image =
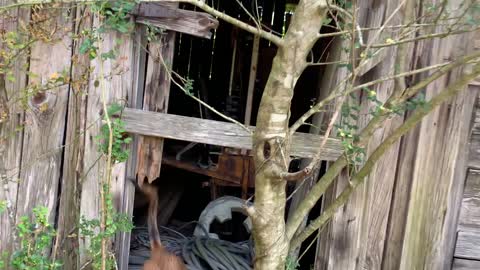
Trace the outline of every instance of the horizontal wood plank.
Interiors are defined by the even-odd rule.
[[[201,143],[248,150],[252,149],[252,139],[250,134],[243,128],[235,124],[226,122],[216,121],[176,115],[151,112],[126,108],[121,117],[125,123],[125,128],[128,133],[133,133],[141,135]],[[312,157],[317,153],[323,137],[318,135],[303,133],[295,133],[292,139],[292,155],[298,157]],[[340,141],[335,139],[328,139],[321,156],[322,160],[332,161],[337,159],[342,154],[342,147]],[[248,127],[253,131],[255,127]]]
[[[455,252],[455,257],[463,259],[476,260],[480,260],[480,232],[476,231],[459,231],[458,235]]]
[[[476,170],[470,169],[466,181],[462,201],[459,222],[459,231],[472,230],[477,230],[480,234],[480,171]]]
[[[455,258],[453,263],[452,270],[476,270],[480,269],[480,261],[476,260],[468,260]]]
[[[140,3],[132,13],[137,16],[136,21],[137,23],[150,24],[160,28],[187,34],[199,37],[207,38],[211,38],[211,30],[218,28],[218,20],[209,14],[204,12],[199,12],[181,9],[166,3]]]

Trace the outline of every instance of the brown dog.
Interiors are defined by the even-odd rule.
[[[146,194],[149,200],[148,219],[148,229],[151,246],[151,255],[150,259],[145,262],[143,266],[143,270],[188,270],[182,260],[173,254],[167,251],[164,246],[162,246],[157,224],[158,199],[158,195],[156,187],[147,183],[143,183],[141,186],[141,190]]]

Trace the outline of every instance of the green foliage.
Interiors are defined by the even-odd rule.
[[[297,270],[300,266],[299,262],[295,259],[289,256],[288,256],[286,260],[286,265],[285,269],[288,270]]]
[[[37,207],[33,209],[33,222],[26,216],[21,217],[17,228],[17,232],[20,244],[20,248],[14,252],[10,259],[10,264],[13,269],[24,270],[52,270],[61,269],[62,263],[57,260],[53,261],[48,255],[49,248],[50,248],[56,235],[56,231],[48,221],[48,208],[44,207]],[[113,205],[113,201],[107,185],[103,185],[103,191],[106,195],[105,202],[105,208],[106,216],[105,229],[100,233],[101,222],[98,219],[88,220],[82,217],[79,223],[79,228],[80,236],[90,238],[91,244],[87,250],[92,259],[92,264],[95,269],[100,269],[102,257],[101,254],[101,244],[104,239],[108,241],[119,232],[125,232],[133,230],[133,225],[130,219],[127,215],[117,213]],[[8,255],[4,252],[0,258],[0,269],[5,269]],[[115,263],[113,256],[109,256],[107,260],[107,269],[115,269],[114,265]]]
[[[109,191],[108,185],[104,184],[103,187],[103,191],[106,195],[105,202],[105,215],[106,217],[105,228],[102,233],[101,226],[101,221],[97,219],[88,220],[82,217],[79,224],[80,234],[85,237],[89,238],[91,242],[88,251],[91,258],[94,269],[100,269],[102,264],[102,252],[101,254],[102,241],[107,241],[113,237],[117,232],[127,232],[133,230],[133,225],[128,216],[123,214],[117,213],[113,205],[112,197]],[[113,256],[108,256],[106,263],[106,269],[114,269],[115,261]]]
[[[0,215],[2,214],[6,211],[7,207],[7,201],[3,200],[1,201],[0,202]]]
[[[147,40],[150,42],[158,40],[158,36],[164,33],[165,29],[160,28],[152,25],[150,23],[146,23],[146,32]]]
[[[341,118],[339,123],[336,127],[338,136],[341,138],[341,142],[344,149],[344,153],[348,159],[349,163],[353,165],[358,165],[362,163],[365,156],[365,149],[354,144],[358,141],[358,125],[357,127],[358,116],[360,109],[360,105],[354,104],[350,101],[346,101],[343,105],[341,109]],[[351,98],[355,98],[353,94]]]
[[[429,104],[425,99],[425,95],[423,93],[419,93],[414,97],[402,104],[392,107],[391,110],[394,113],[398,115],[402,115],[407,111],[412,111],[418,108],[426,108],[430,105]]]
[[[84,39],[80,46],[79,51],[82,54],[88,54],[89,58],[92,60],[98,57],[98,52],[99,48],[97,44],[100,42],[100,34],[110,31],[116,31],[123,34],[127,34],[132,32],[134,28],[134,24],[130,18],[129,14],[139,2],[138,0],[119,0],[115,1],[98,1],[91,4],[92,11],[100,15],[102,22],[100,26],[91,30],[85,30],[81,33]],[[100,54],[102,60],[112,59],[116,59],[116,51],[112,50],[108,52]]]
[[[3,252],[0,256],[0,269],[6,269],[6,262],[8,258],[8,254],[7,252]]]
[[[79,52],[82,54],[88,54],[89,58],[92,60],[96,58],[97,56],[98,49],[99,49],[97,45],[96,46],[97,39],[92,32],[92,31],[83,30],[81,34],[85,37],[79,48]]]
[[[20,240],[20,250],[15,251],[11,259],[11,265],[14,269],[37,270],[47,270],[60,269],[62,264],[58,261],[53,261],[47,256],[47,252],[56,234],[56,233],[53,227],[48,221],[48,208],[44,207],[37,207],[33,209],[34,217],[32,223],[27,216],[21,217],[17,229]]]
[[[113,134],[112,149],[111,157],[113,163],[119,163],[124,162],[127,160],[129,153],[128,149],[125,149],[125,145],[131,143],[132,138],[126,135],[124,126],[126,125],[121,119],[113,116],[118,114],[122,111],[123,107],[118,104],[111,104],[107,110],[108,116],[111,122],[112,136]],[[110,130],[107,124],[105,124],[100,128],[100,133],[97,137],[100,143],[99,145],[101,153],[108,154],[109,146]],[[106,116],[103,118],[106,119]]]
[[[103,33],[110,30],[114,30],[125,34],[130,32],[133,30],[134,26],[133,22],[131,22],[129,14],[135,7],[139,2],[138,0],[119,0],[115,1],[100,1],[92,3],[92,11],[98,14],[104,18],[103,24],[98,28],[99,33]]]
[[[193,89],[194,91],[193,83],[194,85],[194,80],[189,78],[188,77],[185,81],[184,88],[184,92],[185,90],[186,94],[190,95],[194,95]]]

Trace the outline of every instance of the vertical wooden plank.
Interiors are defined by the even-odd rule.
[[[322,232],[318,248],[317,269],[381,269],[384,244],[386,240],[387,221],[389,214],[392,191],[395,177],[397,155],[398,157],[398,142],[384,156],[382,160],[378,163],[364,183],[353,193],[347,204],[336,213],[326,231]],[[359,5],[359,24],[363,27],[377,27],[383,25],[387,17],[397,8],[397,4],[390,1],[361,1]],[[402,120],[398,118],[394,118],[377,130],[369,143],[367,152],[373,151],[385,137],[398,127]],[[393,68],[395,57],[388,57],[364,75],[361,80],[367,81],[390,74]],[[385,101],[392,92],[394,86],[393,81],[388,81],[371,88],[376,92],[379,100]],[[373,104],[364,98],[359,102],[362,108],[358,123],[361,128],[367,124],[371,117],[369,113]],[[327,195],[324,203],[328,205],[329,201],[340,193],[348,184],[348,176],[344,173],[338,178],[335,186],[332,190],[333,194]],[[364,33],[364,39],[368,41],[376,32]],[[398,24],[401,17],[397,15],[389,24]],[[395,48],[390,48],[386,54],[391,55],[397,54]],[[322,251],[322,247],[327,249]]]
[[[28,100],[28,108],[25,119],[25,130],[24,135],[19,190],[23,190],[18,194],[17,209],[17,218],[24,215],[30,215],[33,208],[39,206],[46,206],[50,212],[50,221],[53,222],[56,215],[58,189],[62,163],[62,147],[64,143],[65,126],[68,95],[68,84],[44,92],[40,92]],[[62,8],[52,9],[45,5],[45,10],[38,10],[39,19],[44,19],[45,26],[57,30],[51,42],[38,41],[32,46],[30,62],[30,72],[37,75],[30,78],[29,84],[43,85],[55,74],[60,74],[65,70],[69,73],[71,64],[72,40],[69,34],[71,30],[72,20],[68,5]]]
[[[360,219],[357,241],[357,248],[356,269],[381,269],[385,243],[387,242],[387,224],[390,211],[390,204],[392,197],[400,142],[396,142],[383,156],[369,175],[364,184],[363,190],[357,201],[353,201],[351,205],[359,205],[354,218]],[[384,25],[386,20],[398,7],[394,1],[373,1],[359,3],[361,10],[365,10],[364,14],[360,15],[360,20],[366,25],[373,27]],[[369,81],[392,73],[395,65],[397,49],[393,48],[383,51],[388,56],[363,76],[362,80]],[[400,117],[396,117],[383,124],[381,128],[376,131],[369,142],[368,153],[374,150],[383,140],[387,136],[393,132],[404,120]],[[394,81],[388,81],[371,87],[377,94],[379,100],[386,101],[395,88]],[[360,118],[360,126],[364,126],[370,121],[371,117],[369,113],[375,105],[363,97],[361,114],[366,116]],[[387,25],[397,25],[402,23],[402,11],[399,11]],[[412,56],[413,46],[408,46],[407,51],[407,57]],[[369,32],[366,36],[368,41],[377,33]],[[383,34],[388,36],[388,30]],[[406,62],[407,68],[411,65]]]
[[[133,93],[132,97],[129,101],[129,107],[139,109],[142,107],[146,65],[147,53],[145,49],[147,45],[146,38],[146,32],[144,26],[137,25],[134,37],[134,52],[132,60],[133,74],[133,80],[132,85]],[[136,178],[137,150],[138,144],[138,136],[133,134],[133,140],[130,146],[130,155],[127,164],[125,188],[124,192],[123,201],[120,211],[130,217],[133,217],[133,212],[135,196],[135,187],[134,182]],[[131,236],[130,232],[121,232],[118,236],[115,244],[118,268],[121,270],[129,270],[129,265],[130,237]]]
[[[256,80],[258,60],[259,49],[260,41],[260,37],[255,35],[253,38],[253,43],[251,59],[250,71],[248,84],[248,88],[246,104],[244,124],[246,125],[250,125],[251,123],[252,106],[253,100],[254,89]]]
[[[465,177],[467,144],[474,103],[477,95],[476,91],[469,90],[463,92],[453,100],[443,105],[426,117],[420,126],[420,133],[418,139],[418,146],[412,178],[412,188],[408,205],[408,211],[400,269],[450,269],[453,258],[453,253],[460,203]],[[466,53],[471,45],[471,35],[461,35],[427,43],[423,50],[422,60],[429,64],[439,63]],[[456,78],[462,70],[455,70],[450,74],[430,85],[426,90],[427,99],[436,94]],[[458,10],[462,1],[448,1],[447,10]]]
[[[390,215],[387,230],[387,237],[388,241],[386,241],[382,265],[382,269],[399,269],[402,252],[403,241],[405,232],[406,217],[408,212],[409,193],[411,189],[411,182],[418,144],[417,139],[419,135],[419,130],[416,128],[402,138],[398,160],[397,171],[390,210]]]
[[[421,254],[414,255],[410,252],[404,254],[405,250],[409,249],[406,244],[415,245],[409,235],[411,227],[407,227],[407,216],[411,215],[408,211],[415,211],[422,206],[418,202],[411,202],[417,204],[413,209],[410,200],[419,198],[412,197],[411,193],[417,193],[419,188],[426,192],[432,201],[435,196],[438,200],[433,204],[438,204],[433,208],[443,207],[447,210],[435,218],[417,220],[417,226],[427,226],[433,230],[428,232],[430,236],[425,235],[426,231],[422,229],[421,235],[425,238],[418,241],[427,242],[428,247],[435,245],[438,249],[432,249],[431,255],[438,251],[444,255],[437,254],[434,260],[432,256],[425,260],[444,261],[443,266],[438,265],[434,267],[446,267],[441,269],[449,269],[452,257],[454,244],[456,221],[459,211],[458,207],[465,180],[465,169],[461,169],[465,161],[462,151],[466,150],[462,140],[466,141],[468,137],[461,128],[469,128],[463,126],[450,136],[462,136],[459,146],[455,140],[447,144],[456,144],[453,148],[454,152],[458,150],[456,163],[459,167],[454,169],[455,175],[444,174],[427,176],[433,182],[427,183],[422,179],[417,179],[416,173],[424,168],[417,168],[417,160],[426,157],[419,151],[426,151],[419,138],[426,136],[446,136],[447,130],[436,135],[432,130],[430,135],[421,134],[422,128],[418,127],[405,136],[402,141],[402,150],[399,159],[394,199],[392,204],[388,230],[389,234],[383,264],[384,269],[400,269],[405,256],[428,257]],[[465,52],[465,47],[471,44],[462,43],[465,37],[459,37],[438,41],[429,41],[419,42],[414,60],[424,66],[438,63]],[[465,111],[457,112],[463,115],[463,124],[468,126],[471,118],[471,111],[477,94],[470,90],[467,91],[467,97],[463,96],[446,106],[449,109],[462,103]],[[447,155],[453,152],[446,148],[442,156],[437,156],[438,150],[434,150],[435,159],[429,158],[432,162],[430,170],[436,170],[442,164],[434,163],[438,160],[445,160]],[[425,239],[437,233],[443,234],[441,239]],[[439,226],[443,223],[445,231],[432,233]],[[440,89],[445,86],[440,82],[435,86]],[[453,166],[451,161],[445,161],[448,165],[443,165],[448,167]],[[435,128],[438,122],[429,118]],[[435,215],[430,209],[426,208],[427,213]],[[420,181],[415,188],[413,188],[415,181]],[[432,142],[427,139],[428,143],[434,144],[439,142]],[[455,74],[447,76],[455,79]],[[458,1],[449,4],[458,5]],[[445,191],[445,186],[449,186],[448,191]],[[417,262],[420,266],[424,262]],[[443,82],[448,85],[448,80]],[[426,118],[423,123],[428,123]],[[447,123],[452,126],[452,121]],[[420,225],[423,221],[427,224]],[[429,76],[425,74],[420,77]],[[433,185],[428,187],[422,185]]]
[[[319,234],[317,245],[315,264],[315,269],[317,270],[329,268],[328,264],[330,263],[330,250],[333,249],[332,245],[333,243],[331,235],[333,231],[332,221]],[[347,70],[336,65],[328,65],[318,88],[317,96],[318,100],[325,99],[333,88],[347,76]],[[313,125],[310,129],[310,133],[320,134],[323,129],[325,131],[331,119],[333,112],[325,112],[314,115],[312,122]],[[333,39],[330,53],[331,57],[325,61],[337,61],[335,59],[344,59],[349,56],[342,49],[344,42],[341,38],[335,38]],[[336,182],[329,189],[323,197],[322,200],[322,211],[331,203],[336,195]],[[301,194],[296,200],[300,200],[304,197]],[[304,190],[299,192],[305,193],[309,190]]]
[[[88,55],[79,53],[79,48],[84,38],[75,40],[74,39],[73,48],[71,78],[73,82],[70,86],[69,91],[66,134],[63,173],[60,195],[60,203],[58,215],[58,237],[54,251],[59,259],[63,262],[64,266],[74,269],[80,268],[79,263],[79,239],[76,237],[69,237],[69,235],[78,234],[78,222],[80,219],[80,212],[81,184],[84,171],[83,168],[83,158],[85,142],[85,130],[87,125],[85,117],[88,92],[88,76],[90,64],[90,60]],[[78,36],[84,30],[90,29],[92,25],[92,15],[87,6],[78,5],[72,12],[75,16],[73,32]]]
[[[99,55],[114,50],[117,52],[116,58],[104,61],[102,66],[101,60],[97,58],[90,63],[93,70],[90,77],[86,116],[87,128],[85,132],[85,149],[82,167],[83,169],[81,191],[80,215],[88,219],[98,219],[100,216],[100,191],[102,179],[106,172],[106,165],[101,153],[99,151],[99,146],[96,137],[99,133],[102,123],[101,121],[103,112],[103,94],[107,103],[116,103],[125,104],[133,96],[132,91],[132,86],[133,76],[131,71],[132,67],[131,65],[133,50],[133,41],[132,36],[111,31],[102,35],[103,40],[99,44]],[[114,205],[118,211],[123,203],[123,199],[125,187],[125,162],[113,165],[112,172],[111,192],[113,195]],[[89,244],[87,239],[80,237],[80,265],[83,266],[88,260],[84,251]],[[94,27],[99,27],[99,19],[95,16],[93,23]],[[117,44],[116,40],[123,41]],[[104,79],[106,75],[108,79]],[[99,83],[101,79],[103,82]]]
[[[21,158],[23,135],[23,127],[24,111],[18,103],[11,101],[13,97],[26,86],[27,80],[25,69],[28,60],[25,55],[21,55],[14,64],[13,69],[14,82],[8,81],[3,76],[5,89],[0,89],[0,93],[9,108],[8,117],[4,122],[0,123],[0,167],[4,167],[0,172],[0,177],[4,176],[8,183],[2,183],[2,179],[0,179],[0,201],[7,201],[11,203],[11,207],[13,211],[13,219],[15,222],[15,215],[17,196],[17,190]],[[28,22],[29,14],[29,9],[15,9],[7,14],[4,12],[0,18],[0,31],[17,31],[19,21]],[[12,240],[12,230],[8,213],[0,214],[0,251],[11,252]],[[0,0],[0,6],[10,4],[14,1],[8,0]],[[0,45],[1,50],[2,44]]]
[[[168,109],[168,104],[170,92],[170,87],[171,83],[170,78],[164,65],[172,69],[174,50],[175,36],[175,32],[168,31],[160,36],[158,41],[150,42],[149,47],[149,53],[146,76],[144,101],[143,110],[166,113]],[[138,181],[143,181],[146,177],[150,183],[160,176],[161,163],[163,148],[163,139],[143,136],[139,137],[137,172],[138,176]]]

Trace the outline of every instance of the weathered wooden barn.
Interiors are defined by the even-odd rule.
[[[134,34],[108,33],[101,43],[102,51],[117,50],[122,57],[114,61],[106,61],[103,69],[113,72],[105,83],[109,102],[124,102],[127,108],[121,114],[127,132],[134,137],[128,161],[114,166],[113,190],[116,209],[133,217],[136,225],[144,224],[144,201],[133,185],[137,178],[145,178],[161,187],[161,213],[158,220],[161,225],[184,224],[196,219],[209,202],[224,195],[231,195],[246,199],[252,194],[255,174],[249,151],[252,147],[250,135],[238,125],[227,122],[190,96],[197,97],[232,118],[254,128],[258,105],[276,50],[274,45],[188,6],[172,4],[142,3],[131,15],[136,24]],[[444,269],[467,270],[480,269],[480,80],[476,80],[457,97],[434,112],[389,151],[366,182],[315,239],[316,245],[302,260],[302,269],[402,269]],[[28,214],[37,205],[48,206],[61,243],[58,255],[69,269],[81,269],[88,261],[81,248],[87,244],[85,239],[72,236],[80,217],[97,218],[100,210],[99,181],[106,165],[101,161],[96,138],[102,124],[102,92],[96,84],[100,63],[79,53],[81,41],[73,39],[71,35],[61,35],[59,43],[37,42],[28,54],[16,64],[15,82],[6,81],[6,100],[33,82],[42,83],[54,73],[67,70],[72,82],[29,98],[27,110],[18,104],[11,112],[8,122],[0,125],[0,199],[13,203],[15,219]],[[480,48],[479,31],[446,38],[421,41],[409,52],[412,60],[432,65]],[[336,65],[311,67],[302,76],[296,88],[303,89],[293,100],[291,119],[297,119],[314,100],[324,97],[340,77]],[[293,149],[298,164],[315,154],[322,137],[318,128],[329,117],[327,113],[315,115],[312,127],[305,126],[295,135]],[[273,31],[281,33],[287,28],[295,0],[258,0],[262,13],[262,21]],[[359,23],[365,27],[380,27],[398,5],[397,1],[359,0]],[[56,24],[76,33],[99,24],[98,19],[80,6],[59,8]],[[131,233],[121,233],[114,242],[119,269],[130,269]],[[14,30],[31,19],[31,10],[19,7],[11,16],[0,17],[0,29]],[[194,92],[186,95],[173,83],[158,58],[170,64],[173,71],[192,79]],[[10,217],[5,212],[0,217],[0,252],[12,252]],[[389,73],[393,64],[387,53],[361,74],[372,79]],[[343,152],[339,140],[329,139],[322,157],[324,165],[319,173]],[[340,53],[335,38],[319,40],[314,53],[321,58]],[[220,11],[248,21],[249,17],[232,1],[211,1]],[[317,216],[345,186],[345,179],[339,178],[311,216]],[[376,145],[404,119],[394,119],[376,133],[370,144]],[[165,28],[159,40],[149,41],[146,30],[149,24]],[[448,78],[443,78],[425,89],[427,97],[450,83]],[[293,209],[308,188],[306,184],[293,197],[289,207]],[[389,81],[376,86],[386,94],[394,87]],[[21,67],[25,66],[39,77],[30,77]],[[89,68],[93,68],[87,80],[79,80]],[[463,1],[451,0],[448,5],[453,9]],[[0,7],[16,1],[0,0]],[[231,238],[246,237],[244,231]],[[367,109],[369,104],[360,100],[360,105]],[[254,1],[243,1],[247,7]]]

